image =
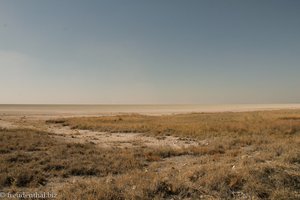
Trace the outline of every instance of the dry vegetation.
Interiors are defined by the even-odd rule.
[[[74,176],[87,177],[98,177],[117,176],[134,170],[138,170],[142,171],[151,162],[174,156],[204,154],[209,153],[209,151],[200,151],[196,148],[190,148],[175,150],[170,148],[154,149],[145,148],[137,149],[105,149],[97,147],[93,144],[88,144],[67,143],[57,140],[54,134],[34,130],[22,129],[0,129],[0,189],[7,192],[28,191],[34,191],[34,189],[39,188],[43,190],[47,190],[47,184],[56,178],[67,179]],[[59,198],[74,199],[66,195],[60,195]],[[77,195],[85,195],[85,192]],[[107,184],[103,181],[102,186]],[[61,194],[67,191],[60,191]],[[117,197],[117,193],[112,197]],[[114,193],[116,191],[109,191]],[[83,197],[80,199],[86,199]]]
[[[56,140],[50,133],[40,132],[32,130],[10,130],[0,129],[0,151],[1,155],[0,174],[0,187],[34,187],[46,185],[49,180],[54,177],[61,177],[66,178],[72,176],[106,176],[110,173],[117,174],[136,168],[141,168],[143,165],[143,159],[138,159],[133,150],[122,150],[100,149],[91,144],[64,143]]]
[[[300,111],[288,111],[255,112],[229,113],[202,113],[157,116],[147,116],[135,114],[129,115],[110,116],[100,117],[81,117],[57,120],[50,120],[47,122],[60,123],[66,126],[69,126],[74,129],[84,129],[115,133],[120,132],[124,133],[129,132],[145,133],[153,135],[174,135],[186,137],[191,137],[201,139],[205,139],[213,137],[225,136],[256,135],[254,136],[265,134],[278,134],[282,136],[291,135],[300,131]]]
[[[71,184],[65,184],[64,188],[58,188],[58,199],[191,199],[300,199],[300,111],[274,111],[268,112],[223,113],[211,114],[191,114],[164,116],[153,116],[131,115],[75,118],[52,120],[47,122],[61,124],[76,129],[86,129],[98,131],[117,132],[135,132],[144,133],[150,136],[178,135],[182,139],[187,137],[207,141],[201,145],[178,149],[164,147],[153,149],[147,147],[139,146],[132,148],[102,148],[93,144],[80,144],[63,142],[50,133],[28,130],[10,130],[0,129],[0,177],[0,187],[5,190],[15,191],[23,187],[31,189],[46,188],[55,178],[66,179],[73,177],[88,177]]]

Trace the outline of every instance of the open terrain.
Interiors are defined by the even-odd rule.
[[[0,119],[0,190],[6,193],[27,192],[52,192],[57,194],[56,199],[214,199],[300,199],[300,110],[278,110],[272,111],[205,113],[189,113],[162,115],[125,114],[97,116],[86,116],[78,115],[74,116],[54,115],[48,116],[1,114]]]

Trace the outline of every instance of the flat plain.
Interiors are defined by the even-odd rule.
[[[132,112],[128,110],[124,113],[105,112],[101,114],[81,111],[80,113],[55,112],[47,113],[41,109],[38,113],[10,110],[1,111],[0,122],[0,190],[7,193],[26,192],[52,192],[58,195],[56,199],[217,199],[300,199],[300,109],[284,109],[272,110],[239,110],[216,112],[183,112],[149,113],[149,109],[144,112]]]

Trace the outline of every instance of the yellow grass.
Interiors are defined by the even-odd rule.
[[[300,131],[300,110],[290,110],[288,111],[253,112],[231,113],[215,113],[207,114],[203,113],[157,116],[146,116],[134,114],[130,115],[109,116],[99,117],[81,117],[58,120],[51,120],[47,122],[61,123],[75,129],[85,129],[102,131],[107,132],[135,132],[159,135],[173,135],[203,139],[218,136],[230,136],[244,135],[248,136],[253,135],[257,136],[265,134],[277,134],[283,136],[288,136]]]

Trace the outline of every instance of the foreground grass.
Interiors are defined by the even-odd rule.
[[[117,176],[134,171],[143,171],[151,162],[174,156],[208,154],[215,149],[188,148],[177,150],[171,148],[151,149],[146,148],[138,149],[105,149],[97,147],[93,144],[88,144],[67,143],[57,139],[53,134],[34,130],[22,129],[0,129],[0,189],[7,192],[30,191],[36,191],[36,189],[47,190],[47,185],[53,180],[58,178],[66,180],[71,177],[94,177],[100,179],[109,176]],[[124,194],[115,193],[115,191],[106,191],[107,183],[103,182],[101,185],[103,194],[106,192],[112,192],[114,197],[118,199],[123,198]],[[63,189],[58,197],[62,199],[74,199],[75,197],[68,197]],[[98,193],[98,199],[107,198]],[[83,194],[77,194],[77,189],[75,193],[79,196],[87,194],[80,190]]]
[[[68,187],[61,192],[66,199],[71,199],[77,197],[89,199],[201,199],[281,199],[300,199],[300,161],[299,142],[295,142],[291,139],[283,141],[273,138],[260,138],[250,144],[245,144],[226,138],[225,141],[216,141],[216,144],[206,147],[196,148],[195,154],[188,154],[194,156],[186,157],[182,156],[178,158],[174,157],[159,164],[151,165],[145,170],[136,170],[125,173],[117,177],[111,177],[105,181],[82,181]],[[167,154],[162,153],[155,155],[160,157]]]
[[[109,173],[114,174],[119,174],[132,169],[143,167],[143,159],[137,159],[139,155],[135,154],[133,150],[113,150],[96,148],[93,144],[85,144],[67,143],[61,142],[52,137],[52,135],[48,133],[30,130],[10,130],[0,129],[0,187],[34,187],[46,185],[49,180],[54,177],[61,177],[66,178],[72,176],[107,176]]]

